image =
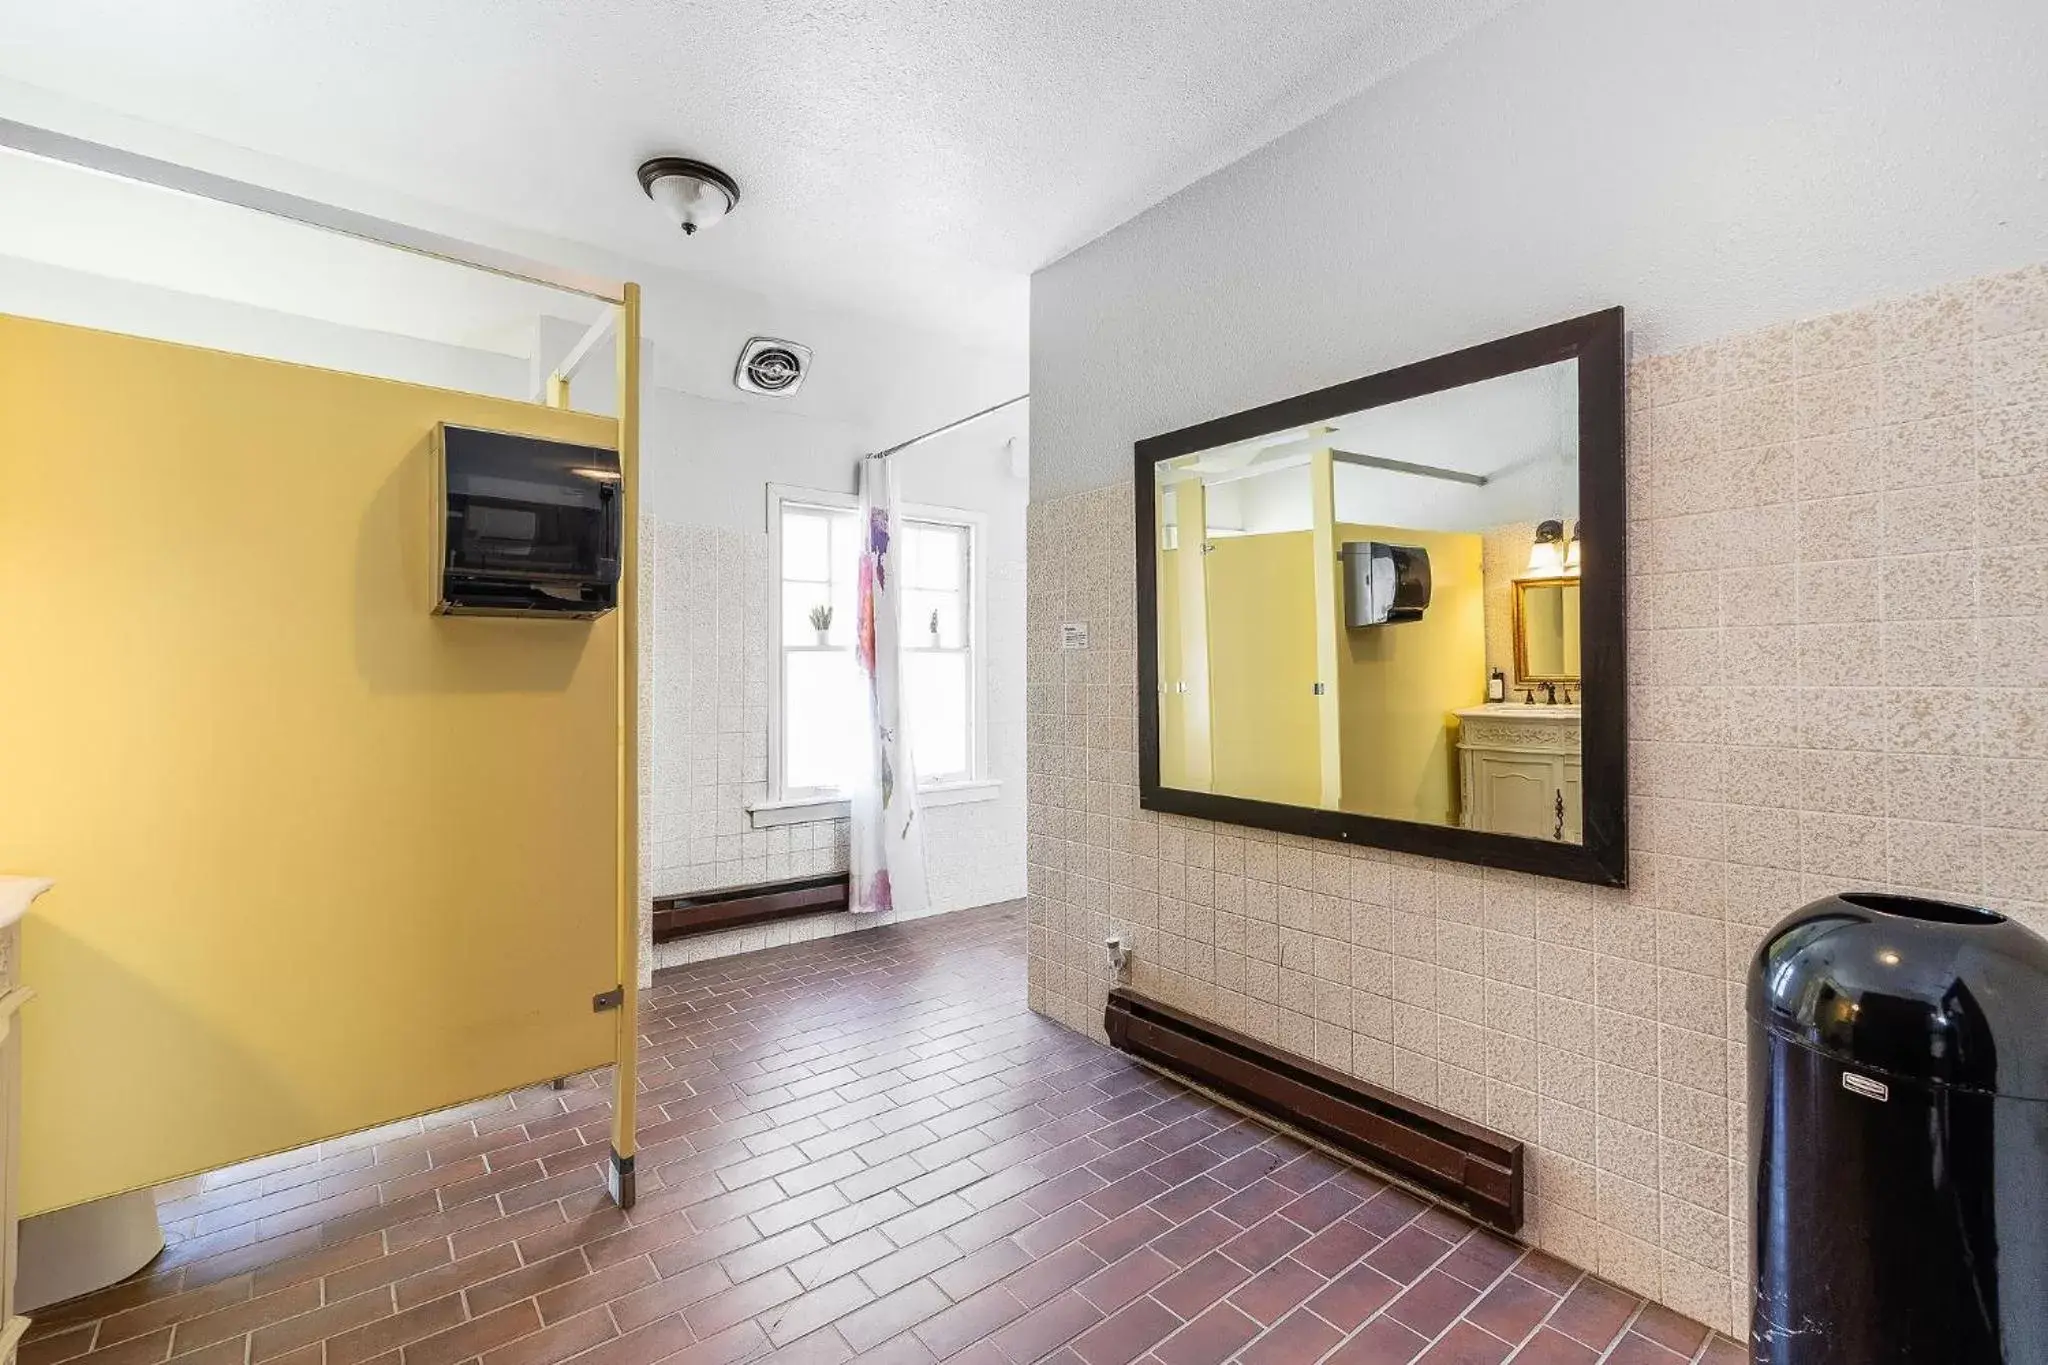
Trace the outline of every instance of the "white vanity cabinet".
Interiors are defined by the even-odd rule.
[[[1547,706],[1503,703],[1459,710],[1458,749],[1461,821],[1469,829],[1574,843],[1583,842],[1579,707],[1572,705]]]
[[[31,995],[18,981],[21,919],[31,901],[49,886],[49,882],[21,877],[0,877],[0,1365],[11,1365],[28,1321],[15,1313],[15,1285],[18,1251],[15,1165],[19,1149],[19,1106],[20,1008]]]
[[[18,1250],[15,1167],[19,1148],[19,1007],[29,996],[16,982],[13,965],[18,958],[18,925],[0,928],[0,1365],[11,1365],[29,1321],[15,1313],[14,1295]]]

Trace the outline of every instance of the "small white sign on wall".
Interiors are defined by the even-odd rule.
[[[1067,622],[1060,625],[1060,647],[1064,651],[1086,650],[1089,646],[1089,628],[1087,622]]]

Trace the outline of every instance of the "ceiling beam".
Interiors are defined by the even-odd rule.
[[[1413,463],[1360,453],[1332,449],[1331,456],[1334,461],[1354,466],[1378,469],[1390,472],[1438,479],[1482,487],[1489,483],[1489,476],[1433,466]]]
[[[0,119],[0,148],[216,202],[229,204],[336,234],[615,304],[624,300],[624,282],[551,265],[485,245],[464,240],[12,120]]]

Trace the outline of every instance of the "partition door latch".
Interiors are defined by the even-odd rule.
[[[624,993],[622,986],[615,986],[609,990],[596,994],[592,1000],[592,1012],[603,1012],[620,1009],[623,1004]]]

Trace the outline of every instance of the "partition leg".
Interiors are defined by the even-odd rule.
[[[635,1156],[622,1156],[613,1150],[607,1168],[607,1189],[615,1204],[622,1209],[631,1209],[636,1202]]]
[[[640,435],[641,305],[639,285],[627,282],[623,287],[616,328],[618,399],[617,409],[623,521],[619,687],[617,923],[619,1005],[615,1054],[613,1119],[607,1183],[612,1199],[621,1208],[632,1208],[636,1198],[634,1164],[637,1147],[637,1095],[640,892],[639,887],[639,665],[640,596],[638,471]]]

